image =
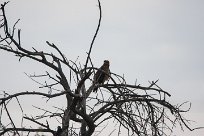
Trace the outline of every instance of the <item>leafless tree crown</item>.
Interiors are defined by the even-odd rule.
[[[111,71],[109,75],[109,81],[104,84],[98,84],[99,89],[97,93],[93,93],[93,87],[96,86],[93,82],[93,75],[98,68],[94,67],[91,60],[91,53],[94,42],[100,27],[102,13],[100,1],[98,0],[99,12],[99,19],[97,28],[92,40],[87,56],[86,61],[81,65],[77,62],[67,59],[61,50],[54,44],[47,41],[46,44],[57,52],[56,54],[50,53],[32,48],[32,50],[26,49],[21,43],[21,30],[15,28],[19,20],[11,27],[9,25],[6,14],[5,9],[7,2],[1,4],[0,12],[0,49],[3,51],[9,52],[15,55],[19,58],[19,61],[24,58],[28,58],[47,66],[51,69],[55,71],[55,74],[48,72],[42,75],[28,75],[28,77],[40,84],[41,88],[48,88],[50,92],[46,93],[37,91],[27,91],[17,92],[13,94],[9,94],[5,91],[1,92],[0,101],[0,105],[1,109],[0,114],[0,135],[16,135],[29,134],[38,132],[49,133],[55,136],[75,136],[73,135],[90,136],[93,134],[100,135],[106,127],[106,122],[111,121],[116,124],[114,130],[109,133],[111,134],[116,132],[119,136],[123,130],[127,131],[127,135],[131,135],[146,136],[150,135],[157,136],[163,136],[172,131],[172,128],[179,124],[182,127],[186,127],[190,130],[194,130],[188,126],[188,121],[183,118],[181,114],[183,112],[188,112],[180,109],[180,105],[175,106],[168,102],[168,99],[171,95],[158,86],[156,81],[149,82],[149,86],[143,86],[139,84],[135,84],[131,85],[127,83],[123,76],[118,75]],[[47,97],[46,101],[61,96],[66,96],[66,108],[56,107],[60,110],[54,112],[47,109],[36,107],[39,110],[43,111],[43,115],[33,116],[27,116],[23,111],[24,109],[19,99],[30,95],[31,96]],[[16,100],[22,112],[22,122],[20,126],[16,124],[10,112],[11,112],[8,106],[13,100]],[[42,78],[47,77],[52,80],[52,83],[40,83],[35,80],[37,78]],[[53,129],[49,121],[50,118],[55,118],[58,122],[57,127]],[[23,120],[30,121],[30,126],[23,126]],[[2,118],[2,115],[6,116],[7,120],[5,124]],[[63,71],[68,70],[70,71],[69,76]],[[103,128],[96,132],[96,128],[100,127],[103,126]],[[61,90],[57,89],[58,85],[59,86],[64,89]],[[29,127],[33,124],[39,127]],[[71,89],[71,85],[76,87]]]

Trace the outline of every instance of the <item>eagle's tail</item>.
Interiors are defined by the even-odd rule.
[[[93,90],[93,92],[97,93],[98,87],[99,86],[95,86]]]

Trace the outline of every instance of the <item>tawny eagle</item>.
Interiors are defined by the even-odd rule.
[[[93,92],[97,92],[98,88],[99,83],[100,84],[104,84],[105,81],[108,80],[109,76],[110,76],[110,72],[109,67],[110,64],[108,60],[104,60],[104,62],[102,66],[98,69],[94,76],[93,84],[95,85],[94,90],[93,88]]]

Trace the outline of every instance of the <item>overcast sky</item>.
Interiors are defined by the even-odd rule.
[[[101,0],[103,16],[100,31],[93,48],[91,56],[95,66],[100,66],[105,58],[110,60],[110,65],[111,71],[120,74],[124,74],[128,82],[133,84],[135,80],[142,85],[148,85],[148,81],[159,79],[159,83],[160,87],[169,92],[172,96],[169,100],[174,104],[190,101],[192,103],[192,107],[186,117],[197,122],[192,123],[192,127],[204,126],[204,70],[204,0]],[[22,31],[22,46],[29,48],[33,47],[48,50],[45,41],[49,41],[55,43],[64,53],[68,59],[75,60],[79,55],[79,60],[84,61],[97,25],[99,13],[96,0],[19,0],[11,0],[6,9],[11,26],[17,19],[21,19],[18,26]],[[0,82],[2,83],[0,90],[8,90],[13,94],[17,90],[26,91],[30,89],[34,89],[35,84],[26,77],[24,72],[32,73],[41,71],[44,67],[39,64],[24,60],[20,63],[13,55],[1,51],[0,56],[1,69],[0,72]],[[204,135],[204,130],[200,130],[193,132],[187,131],[183,132],[176,130],[175,136],[199,136]]]

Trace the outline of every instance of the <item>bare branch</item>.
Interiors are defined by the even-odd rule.
[[[88,55],[86,59],[85,68],[84,67],[86,73],[87,64],[88,66],[88,61],[90,60],[90,56],[92,49],[94,43],[97,35],[98,34],[101,23],[102,16],[102,12],[100,0],[98,0],[99,13],[99,17],[98,24],[96,31],[91,42],[90,48],[88,54]]]
[[[1,102],[0,101],[0,105],[6,101],[7,100],[11,99],[15,97],[26,95],[33,95],[44,96],[48,98],[52,98],[66,94],[68,93],[64,91],[63,92],[52,94],[47,94],[39,92],[21,92],[11,95],[10,95],[6,97],[0,98]],[[78,98],[79,97],[80,99],[80,96],[79,95],[71,94],[72,96]]]
[[[53,134],[54,136],[55,132],[56,131],[45,129],[38,129],[24,128],[7,128],[2,131],[4,132],[0,132],[0,135],[3,135],[7,132],[11,131],[15,131],[20,132],[18,131],[23,131],[26,132],[24,131],[29,132],[48,132]]]

